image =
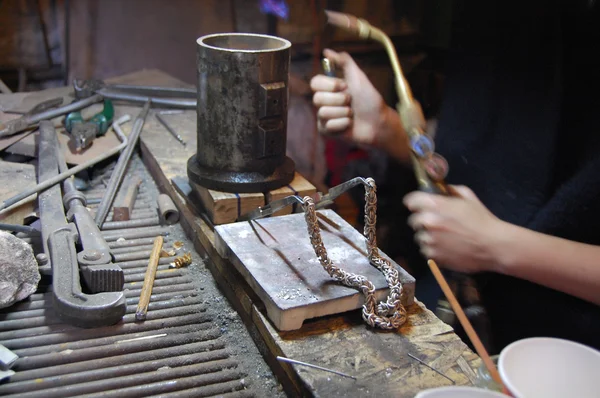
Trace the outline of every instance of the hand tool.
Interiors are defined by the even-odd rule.
[[[120,145],[93,159],[88,161],[57,175],[42,181],[38,181],[37,185],[18,194],[4,201],[0,205],[0,211],[34,194],[42,191],[52,186],[61,182],[71,176],[109,158],[123,149],[127,146],[128,140],[124,133],[120,129],[119,125],[131,119],[129,115],[124,115],[112,124],[115,133],[121,141]]]
[[[269,216],[286,207],[295,203],[298,203],[302,205],[305,203],[304,199],[296,195],[291,195],[272,202],[264,206],[262,206],[244,215],[237,220],[240,221],[248,221]],[[316,210],[324,208],[329,205],[333,204],[333,201],[343,193],[360,184],[367,186],[368,185],[365,179],[361,177],[357,177],[329,189],[328,195],[317,195],[315,206]]]
[[[144,280],[136,312],[136,321],[145,321],[147,313],[155,277],[162,248],[164,240],[162,236],[157,236],[154,241],[153,247]]]
[[[367,21],[348,14],[330,11],[325,11],[329,23],[357,34],[363,39],[372,39],[384,45],[390,59],[394,73],[399,102],[396,107],[403,126],[409,138],[414,173],[421,190],[426,192],[447,194],[447,189],[444,180],[447,170],[447,164],[439,160],[440,155],[436,155],[435,159],[431,159],[434,154],[434,141],[425,134],[426,128],[426,122],[420,105],[414,98],[411,90],[403,74],[395,48],[390,38],[381,30],[371,25]],[[431,175],[427,171],[434,171]]]
[[[87,98],[73,102],[67,105],[53,109],[49,109],[42,112],[29,115],[24,115],[20,118],[12,120],[6,123],[4,128],[0,130],[0,138],[12,135],[26,130],[43,120],[50,119],[66,114],[70,112],[82,109],[95,103],[99,102],[103,99],[101,95],[96,94]]]
[[[162,116],[162,115],[161,111],[155,115],[158,120],[173,136],[178,141],[179,141],[185,148],[186,144],[181,136],[176,132],[173,129],[166,121]]]
[[[151,102],[147,101],[140,113],[136,118],[129,137],[129,141],[123,152],[122,152],[112,173],[110,180],[103,197],[98,207],[95,219],[96,224],[101,228],[113,202],[116,193],[123,179],[124,174],[132,154],[136,146],[145,122],[145,119],[149,111]]]
[[[356,380],[358,379],[354,376],[353,376],[337,371],[322,367],[304,362],[299,361],[288,358],[277,356],[277,360],[284,362],[300,365],[309,367],[327,372],[333,373],[338,375]]]
[[[196,89],[141,86],[119,85],[107,85],[103,82],[99,80],[74,80],[73,85],[76,98],[86,98],[95,94],[100,94],[105,98],[141,104],[151,101],[153,105],[185,109],[196,109]]]
[[[66,129],[69,133],[77,151],[82,151],[92,145],[94,139],[105,134],[113,121],[114,113],[114,108],[111,100],[104,99],[104,109],[95,115],[90,120],[85,121],[79,111],[72,112],[67,115],[64,122]]]
[[[63,202],[67,210],[67,218],[70,223],[74,221],[78,232],[78,244],[83,248],[77,255],[80,270],[89,291],[93,293],[112,291],[119,292],[123,290],[124,280],[124,274],[120,267],[111,263],[112,259],[110,249],[86,207],[85,195],[76,189],[71,177],[63,181]],[[68,170],[64,155],[59,145],[56,145],[56,154],[60,173]]]
[[[122,318],[126,310],[126,301],[122,292],[107,292],[95,294],[87,294],[83,293],[80,282],[77,254],[75,244],[78,239],[78,232],[74,225],[66,221],[61,195],[60,186],[56,185],[40,194],[38,199],[42,224],[42,232],[44,251],[48,256],[52,271],[54,307],[59,316],[68,322],[80,327],[91,327],[114,324]],[[57,155],[58,140],[53,124],[49,121],[41,121],[40,126],[38,165],[39,180],[44,181],[56,177],[59,169]]]

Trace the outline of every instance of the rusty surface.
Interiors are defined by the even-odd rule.
[[[204,187],[220,191],[241,193],[269,191],[288,184],[294,177],[294,163],[286,154],[288,83],[291,45],[288,41],[270,36],[242,34],[218,34],[201,37],[197,42],[198,95],[197,122],[197,154],[188,160],[188,175],[191,180]]]
[[[113,212],[112,221],[127,221],[131,219],[131,217],[139,188],[142,182],[141,178],[136,175],[132,176],[126,176],[123,182],[122,187],[116,197],[113,207]]]

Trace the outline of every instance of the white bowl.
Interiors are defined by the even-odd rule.
[[[473,387],[453,386],[442,387],[425,390],[418,393],[414,398],[508,398],[507,396],[497,392]]]
[[[600,352],[584,345],[562,339],[550,338],[529,338],[514,342],[502,350],[499,359],[498,366],[500,375],[505,386],[514,397],[519,398],[541,397],[545,398],[566,397],[586,398],[591,397],[596,398],[600,397]]]

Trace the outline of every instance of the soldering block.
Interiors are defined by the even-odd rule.
[[[303,213],[293,214],[215,226],[215,245],[220,255],[230,261],[265,305],[268,317],[278,330],[295,330],[301,328],[304,320],[359,309],[364,303],[364,295],[358,290],[344,285],[332,278],[321,265],[310,242]],[[362,275],[372,282],[376,289],[376,300],[384,300],[390,292],[385,277],[367,258],[365,237],[336,213],[332,210],[319,210],[317,214],[324,245],[332,262],[347,272]],[[402,302],[406,307],[414,303],[415,279],[381,251],[381,256],[389,261],[398,271],[403,290]]]

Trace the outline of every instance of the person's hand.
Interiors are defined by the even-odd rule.
[[[340,136],[361,145],[374,146],[387,151],[402,160],[407,160],[407,139],[402,129],[398,115],[394,110],[387,106],[383,98],[349,54],[336,52],[331,50],[324,50],[324,56],[330,60],[336,68],[342,71],[343,78],[330,77],[323,75],[318,75],[312,78],[310,85],[314,92],[313,103],[318,109],[317,116],[318,130],[321,134],[331,136]]]
[[[430,194],[422,192],[413,192],[406,195],[403,202],[408,209],[413,213],[409,218],[408,224],[416,231],[415,238],[421,249],[423,255],[434,260],[441,266],[460,272],[471,273],[494,270],[498,257],[495,253],[495,242],[501,234],[503,222],[496,217],[485,207],[471,190],[464,186],[449,186],[454,196],[445,196]]]

